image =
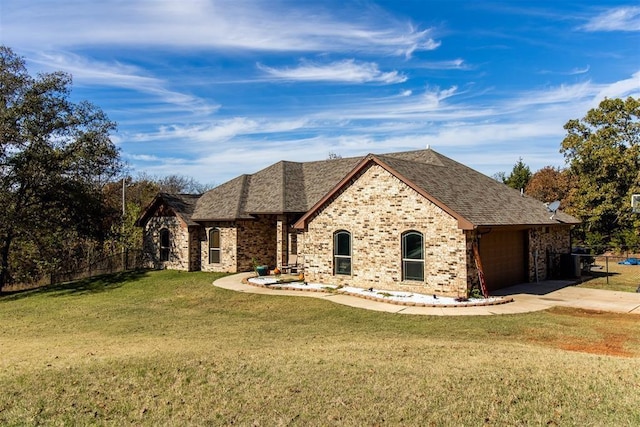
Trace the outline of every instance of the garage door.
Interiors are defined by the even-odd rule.
[[[483,266],[486,283],[489,291],[528,281],[527,266],[526,231],[494,232],[482,235],[480,242],[480,255]]]

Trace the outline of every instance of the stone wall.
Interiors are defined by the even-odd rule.
[[[476,238],[478,234],[475,230],[465,230],[466,240],[466,254],[467,276],[467,282],[468,290],[471,291],[471,289],[475,288],[479,290],[481,289],[479,276],[478,271],[476,267],[475,258],[473,252],[473,243]]]
[[[144,249],[147,260],[147,267],[151,268],[160,269],[190,270],[190,247],[193,247],[188,227],[175,216],[154,216],[149,218],[144,230]],[[160,261],[160,230],[164,228],[168,229],[170,234],[170,252],[168,261]]]
[[[571,228],[568,226],[552,226],[550,227],[541,227],[530,229],[529,234],[529,280],[535,283],[536,277],[539,281],[559,277],[561,268],[559,254],[567,254],[571,253]],[[537,266],[537,277],[536,274],[536,264]]]
[[[458,296],[467,293],[467,269],[468,249],[464,232],[458,229],[457,220],[446,213],[378,165],[372,165],[353,181],[351,185],[338,195],[309,222],[307,230],[298,242],[304,254],[305,280],[314,282],[349,285],[361,287]],[[402,281],[401,237],[404,232],[414,230],[423,234],[425,248],[424,281]],[[352,270],[350,276],[333,274],[333,234],[339,230],[349,231],[352,236]]]

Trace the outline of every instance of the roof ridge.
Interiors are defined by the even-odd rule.
[[[433,166],[437,166],[444,167],[444,166],[445,165],[440,162],[440,164],[431,163],[433,162],[427,163],[414,159],[408,159],[400,157],[391,156],[386,154],[382,154],[384,155],[373,155],[376,157],[380,159],[390,159],[394,161],[398,161],[414,163],[419,164],[429,164]]]

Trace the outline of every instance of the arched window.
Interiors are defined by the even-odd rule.
[[[424,241],[422,233],[415,231],[410,231],[402,234],[402,279],[407,280],[424,281]]]
[[[221,263],[221,256],[220,235],[220,231],[218,228],[214,228],[209,231],[209,263]]]
[[[347,231],[342,230],[334,233],[334,274],[339,275],[351,275],[351,234]]]
[[[168,229],[164,228],[160,230],[160,261],[169,261],[170,255],[170,233]]]

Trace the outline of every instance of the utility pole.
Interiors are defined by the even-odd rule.
[[[121,232],[122,254],[122,270],[124,271],[126,268],[126,264],[125,241],[125,223],[126,215],[125,198],[126,178],[127,177],[123,176],[122,181],[122,217]]]

